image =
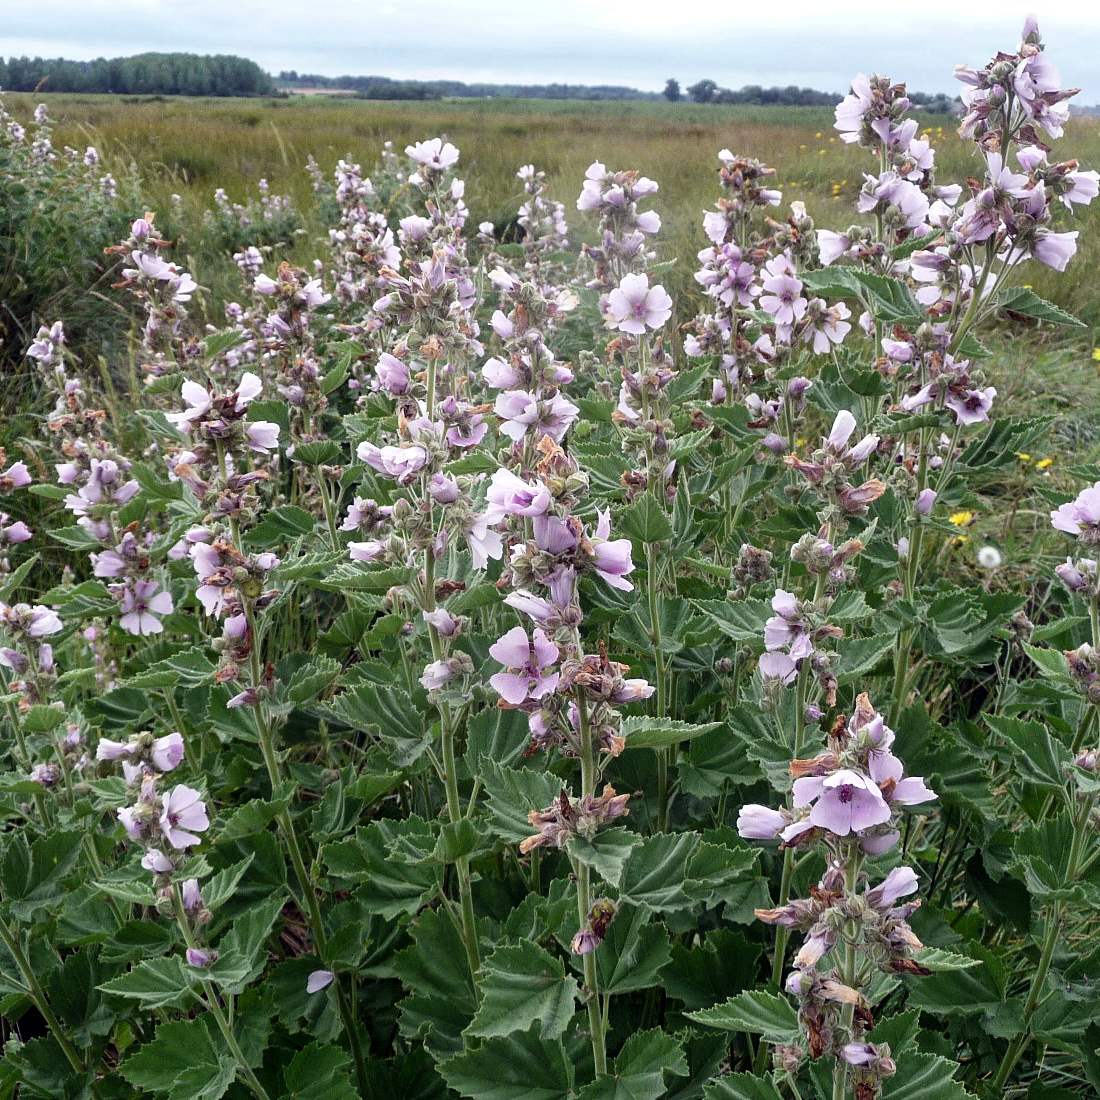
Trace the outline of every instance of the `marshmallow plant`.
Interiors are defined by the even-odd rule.
[[[0,460],[0,702],[8,768],[0,787],[0,964],[11,1031],[0,1065],[6,1087],[28,1097],[453,1096],[499,1100],[992,1098],[1095,1093],[1098,1036],[1089,937],[1097,924],[1100,482],[1079,467],[1043,483],[1041,508],[1005,510],[1004,487],[1051,421],[1004,417],[994,380],[998,331],[1020,319],[1075,324],[1025,285],[1033,264],[1065,270],[1078,246],[1073,214],[1097,195],[1098,175],[1056,155],[1068,100],[1032,20],[1015,50],[958,72],[973,163],[964,184],[944,181],[902,83],[861,74],[836,110],[836,134],[868,158],[849,227],[824,228],[748,150],[717,152],[717,202],[703,217],[693,279],[675,280],[660,235],[665,191],[638,169],[591,164],[568,222],[555,177],[534,163],[518,166],[516,218],[472,224],[462,151],[443,135],[385,150],[372,175],[350,157],[310,172],[327,251],[313,265],[283,254],[276,229],[300,217],[266,187],[248,207],[217,199],[240,292],[218,304],[148,213],[107,254],[137,311],[129,394],[71,349],[62,320],[43,326],[26,351],[44,409],[39,440],[9,439]],[[45,122],[27,131],[2,114],[3,160],[56,181],[102,169],[61,170]],[[965,529],[982,507],[1000,507],[999,535],[966,546]],[[1024,528],[1043,561],[1013,561],[1013,533]]]

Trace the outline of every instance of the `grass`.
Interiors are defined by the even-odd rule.
[[[473,221],[507,222],[520,198],[514,170],[528,160],[547,172],[553,189],[579,223],[573,204],[586,166],[597,158],[614,167],[635,166],[662,185],[655,204],[665,223],[660,240],[663,256],[680,259],[672,291],[690,289],[690,264],[702,243],[701,214],[714,203],[717,149],[727,147],[773,164],[787,200],[802,198],[820,225],[843,228],[854,220],[854,200],[870,158],[833,137],[830,109],[678,104],[508,100],[413,103],[298,97],[282,100],[223,100],[62,95],[47,97],[61,142],[98,144],[107,155],[136,163],[145,177],[152,205],[164,209],[174,191],[194,216],[210,205],[218,185],[240,201],[262,176],[308,211],[311,193],[303,165],[312,153],[327,172],[339,157],[350,156],[367,167],[374,164],[383,141],[391,139],[398,150],[410,141],[443,132],[460,147]],[[1100,322],[1100,293],[1086,273],[1100,264],[1100,203],[1074,220],[1082,231],[1082,248],[1073,264],[1076,277],[1060,278],[1038,269],[1029,274],[1037,290],[1093,322]],[[924,116],[920,123],[932,131],[942,181],[961,181],[977,170],[973,144],[958,139],[947,116]],[[1056,152],[1089,165],[1100,164],[1100,123],[1090,118],[1073,121]],[[13,94],[6,97],[16,116],[29,114],[37,97]]]
[[[692,277],[695,253],[704,245],[700,218],[716,199],[716,151],[725,146],[773,164],[786,201],[803,198],[819,226],[843,228],[855,221],[854,200],[871,158],[835,139],[830,109],[617,102],[502,100],[419,103],[366,101],[315,96],[265,100],[245,100],[57,95],[45,97],[56,126],[56,141],[81,146],[94,142],[110,160],[134,163],[141,173],[152,209],[167,211],[172,193],[182,196],[185,228],[179,243],[198,279],[215,290],[212,317],[235,278],[226,255],[213,254],[201,231],[202,217],[219,185],[241,202],[265,176],[275,192],[290,194],[306,217],[306,231],[292,247],[293,257],[304,263],[323,252],[324,225],[313,215],[310,182],[304,168],[311,153],[328,173],[341,156],[373,166],[386,139],[399,151],[413,140],[444,133],[460,147],[472,224],[485,220],[506,226],[522,198],[514,171],[528,161],[547,171],[553,196],[564,202],[576,239],[593,228],[573,207],[586,166],[598,158],[613,167],[636,167],[661,184],[654,205],[664,220],[658,243],[662,258],[679,261],[661,277],[677,300],[682,320],[694,313],[698,299]],[[1038,400],[1060,414],[1061,447],[1093,447],[1100,433],[1092,333],[1067,341],[1062,332],[1001,341],[990,373],[1007,400],[1003,407],[1034,412]],[[1092,276],[1100,262],[1100,202],[1062,220],[1081,230],[1081,247],[1066,276],[1032,265],[1022,280],[1093,325],[1100,325],[1100,289]],[[961,182],[978,169],[973,144],[958,138],[947,116],[922,116],[937,151],[939,180]],[[1059,158],[1077,157],[1084,166],[1100,166],[1100,121],[1075,119],[1055,151]],[[15,117],[27,117],[40,97],[8,93],[4,98]]]

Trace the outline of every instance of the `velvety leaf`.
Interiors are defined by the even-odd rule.
[[[530,1032],[490,1039],[477,1049],[469,1050],[439,1064],[439,1071],[451,1089],[470,1100],[569,1100],[573,1095],[573,1065],[560,1040],[548,1041],[539,1037],[535,1027]]]
[[[661,749],[694,739],[719,727],[721,723],[717,722],[701,723],[692,723],[663,718],[640,716],[633,716],[625,719],[622,724],[622,731],[627,740],[626,749],[641,748]]]
[[[660,834],[650,837],[633,849],[625,865],[620,885],[620,893],[623,898],[656,912],[682,909],[691,905],[692,899],[684,885],[689,861],[699,843],[699,838],[694,834]]]
[[[741,1031],[761,1035],[770,1042],[790,1042],[798,1033],[797,1015],[791,1004],[785,997],[757,990],[744,992],[722,1003],[707,1009],[686,1013],[688,1018],[698,1023],[728,1031]]]
[[[586,1086],[577,1093],[578,1100],[657,1100],[666,1093],[666,1076],[684,1076],[689,1072],[681,1040],[656,1028],[651,1030],[636,1032],[629,1037],[614,1060],[608,1074]]]
[[[544,1039],[554,1039],[562,1034],[572,1018],[579,989],[577,982],[567,974],[563,963],[533,942],[498,947],[483,963],[479,981],[481,1000],[477,1013],[465,1033],[480,1038],[489,1038],[526,1030],[537,1022],[538,1034]]]
[[[782,1100],[782,1095],[771,1077],[760,1077],[747,1073],[737,1073],[723,1076],[708,1084],[704,1091],[705,1100]]]
[[[193,1019],[167,1022],[160,1025],[153,1040],[145,1044],[119,1067],[120,1074],[134,1086],[148,1091],[167,1094],[171,1100],[218,1100],[228,1089],[236,1075],[236,1064],[209,1017],[204,1016]]]
[[[298,1052],[284,1071],[284,1097],[288,1100],[356,1100],[358,1094],[352,1083],[350,1072],[351,1060],[344,1050],[333,1044],[314,1042]]]
[[[1013,770],[1027,782],[1052,790],[1060,790],[1064,788],[1071,759],[1069,750],[1053,738],[1041,722],[1025,721],[1005,715],[986,715],[985,719],[991,730],[1003,738],[1011,749]]]

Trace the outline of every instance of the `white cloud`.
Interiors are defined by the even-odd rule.
[[[87,58],[157,49],[240,53],[273,70],[288,68],[334,75],[345,73],[493,81],[616,83],[657,90],[673,74],[685,85],[706,76],[732,88],[748,84],[797,84],[842,92],[855,70],[878,70],[923,91],[955,91],[951,73],[955,63],[982,63],[999,48],[1013,49],[1031,0],[970,1],[962,21],[958,0],[927,0],[911,5],[855,0],[831,4],[816,0],[791,0],[777,5],[752,5],[721,0],[559,0],[540,11],[511,0],[407,0],[364,5],[360,0],[313,0],[308,4],[283,0],[51,0],[45,4],[7,0],[3,52]],[[1100,101],[1100,80],[1094,60],[1100,49],[1100,6],[1093,0],[1065,0],[1039,21],[1052,56],[1067,83],[1083,87],[1082,103]]]

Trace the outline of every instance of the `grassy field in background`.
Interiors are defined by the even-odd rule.
[[[235,201],[250,193],[261,176],[308,211],[311,190],[303,165],[312,153],[327,172],[340,157],[350,156],[369,170],[386,139],[400,151],[409,141],[444,133],[459,146],[473,221],[507,222],[519,200],[515,168],[530,161],[548,173],[553,195],[566,203],[572,226],[583,225],[573,206],[587,164],[599,158],[612,167],[635,166],[661,185],[655,204],[665,223],[658,243],[664,257],[682,261],[673,290],[689,290],[691,260],[702,245],[701,216],[716,198],[716,152],[724,146],[773,164],[786,201],[802,198],[820,225],[843,229],[855,219],[854,202],[864,172],[873,166],[865,152],[835,139],[829,108],[731,107],[657,103],[500,100],[412,103],[298,97],[284,100],[180,99],[61,95],[46,97],[61,142],[97,144],[110,157],[134,161],[144,175],[153,205],[165,206],[172,191],[180,194],[196,215],[211,204],[214,189],[221,185]],[[1091,276],[1100,261],[1100,203],[1077,218],[1084,242],[1068,278],[1053,278],[1037,268],[1030,277],[1036,288],[1092,322],[1100,320],[1100,293]],[[962,181],[977,170],[973,144],[959,139],[948,116],[925,116],[920,123],[932,131],[941,181]],[[1086,166],[1100,165],[1100,119],[1075,120],[1056,149],[1059,157],[1076,157]],[[5,97],[17,117],[30,114],[36,97],[15,94]]]
[[[215,187],[224,187],[232,199],[242,199],[262,176],[308,210],[311,190],[303,165],[312,153],[327,172],[338,158],[350,156],[369,170],[386,139],[399,150],[411,141],[443,132],[462,149],[461,167],[473,220],[507,221],[520,198],[514,170],[530,161],[548,173],[553,195],[566,203],[574,226],[580,221],[572,206],[588,163],[599,158],[612,167],[635,166],[662,185],[655,204],[665,222],[660,241],[663,256],[689,260],[702,244],[701,215],[715,200],[716,151],[724,146],[773,164],[786,201],[802,197],[819,224],[840,228],[855,220],[853,205],[864,171],[873,166],[863,150],[846,146],[833,136],[829,108],[732,107],[658,103],[499,100],[414,103],[299,97],[282,100],[186,99],[61,95],[46,97],[61,142],[97,144],[109,157],[134,161],[146,179],[149,198],[163,206],[174,191],[198,212],[210,205]],[[1100,258],[1100,206],[1079,216],[1084,245],[1074,262],[1079,278],[1052,279],[1037,270],[1034,285],[1092,320],[1100,320],[1100,293],[1084,275]],[[926,116],[920,120],[935,141],[939,179],[960,181],[977,170],[973,144],[958,138],[947,116]],[[1100,119],[1075,120],[1056,152],[1090,166],[1100,164]],[[17,117],[31,112],[35,96],[12,94],[5,97]]]
[[[679,261],[661,279],[675,295],[681,320],[694,314],[698,290],[691,278],[697,250],[705,245],[700,219],[717,197],[716,152],[724,146],[774,165],[785,202],[803,198],[819,226],[843,229],[857,219],[853,208],[863,172],[874,165],[865,152],[833,138],[831,109],[616,102],[500,100],[417,103],[305,97],[277,100],[176,99],[65,95],[39,97],[11,94],[4,97],[15,117],[28,117],[37,99],[45,98],[56,125],[56,140],[81,147],[94,142],[111,162],[132,161],[141,173],[152,208],[165,210],[172,192],[181,194],[192,233],[181,242],[193,271],[206,286],[229,286],[231,263],[202,248],[201,217],[219,186],[238,202],[254,192],[257,179],[267,177],[274,192],[290,194],[306,216],[306,230],[294,248],[302,262],[323,254],[323,225],[311,216],[312,194],[304,163],[312,153],[327,173],[340,157],[350,157],[371,170],[386,139],[399,151],[411,141],[444,133],[459,146],[472,222],[509,223],[521,198],[514,171],[528,161],[548,172],[552,196],[564,202],[575,242],[592,232],[592,223],[573,206],[586,166],[597,158],[614,168],[634,166],[661,184],[654,203],[664,222],[658,242],[660,257]],[[1093,451],[1100,432],[1093,334],[1077,330],[1069,340],[1064,330],[1001,340],[991,371],[1011,406],[1062,414],[1054,446]],[[1067,274],[1059,276],[1033,264],[1021,280],[1094,325],[1100,325],[1100,202],[1063,222],[1081,230],[1081,247]],[[961,181],[979,170],[973,144],[959,139],[948,116],[921,117],[934,142],[940,182]],[[1077,157],[1085,167],[1100,166],[1100,119],[1074,119],[1055,151],[1059,159]]]

